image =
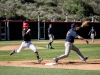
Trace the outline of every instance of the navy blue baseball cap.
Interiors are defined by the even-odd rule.
[[[73,28],[79,26],[74,23],[72,23],[71,26]]]

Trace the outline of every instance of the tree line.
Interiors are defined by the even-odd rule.
[[[100,0],[0,0],[0,18],[2,19],[17,20],[37,20],[38,18],[38,13],[40,13],[39,16],[40,16],[40,20],[51,20],[53,18],[55,20],[59,21],[63,21],[67,18],[65,17],[68,16],[68,20],[70,21],[75,20],[79,21],[80,20],[91,20],[91,17],[93,17],[96,19],[94,20],[100,21]]]

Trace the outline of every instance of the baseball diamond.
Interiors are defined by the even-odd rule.
[[[9,60],[4,61],[0,61],[0,66],[12,66],[27,67],[31,67],[46,68],[58,68],[69,69],[73,69],[88,70],[100,70],[100,66],[99,68],[100,64],[100,60],[98,59],[91,59],[87,60],[87,63],[84,63],[80,60],[75,60],[69,59],[65,60],[65,59],[60,60],[58,65],[50,66],[44,64],[49,63],[54,63],[54,61],[49,59],[48,60],[44,59],[41,63],[42,64],[38,64],[37,60],[29,60],[17,61],[19,60],[13,61],[9,59]],[[17,49],[20,45],[13,44],[13,45],[8,46],[4,46],[0,47],[0,51],[10,50],[14,48],[16,46]],[[56,40],[55,39],[54,44],[64,44],[64,40],[62,41],[63,40],[59,41],[61,40]],[[86,43],[80,40],[75,40],[74,44],[84,44]],[[88,41],[91,43],[88,43],[92,45],[93,44],[100,44],[100,40],[98,39],[97,41],[96,39],[94,43],[91,42],[91,40]],[[48,42],[44,41],[45,42],[38,41],[40,42],[34,42],[34,44],[45,44]],[[47,48],[43,47],[45,48],[41,47],[36,46],[37,49],[42,50]]]

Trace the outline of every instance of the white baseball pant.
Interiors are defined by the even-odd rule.
[[[90,34],[92,35],[90,36],[92,40],[93,43],[94,41],[94,34]]]
[[[54,41],[54,35],[50,34],[48,35],[49,37],[49,41],[52,42]]]
[[[22,41],[22,43],[19,48],[19,49],[16,50],[17,54],[18,53],[23,50],[23,49],[27,47],[34,51],[35,52],[37,52],[37,50],[35,46],[29,41],[28,42]]]

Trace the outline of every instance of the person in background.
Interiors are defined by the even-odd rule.
[[[94,41],[94,37],[96,36],[96,32],[93,26],[92,26],[90,31],[88,35],[90,35],[90,37],[92,40],[93,43]]]
[[[52,24],[49,24],[48,32],[49,42],[46,46],[47,48],[54,49],[52,46],[52,44],[54,40],[54,36],[52,28]]]

